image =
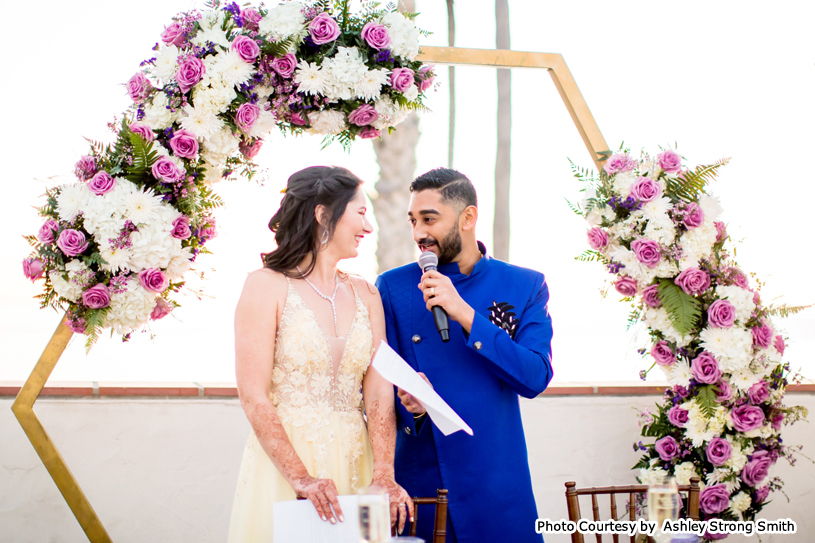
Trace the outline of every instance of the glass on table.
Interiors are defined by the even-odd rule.
[[[678,520],[680,505],[680,501],[678,489],[676,481],[674,477],[667,476],[657,478],[649,484],[648,493],[648,521],[656,523],[655,540],[659,543],[666,543],[671,541],[672,534],[662,532],[662,528],[664,521],[669,519],[673,521]]]
[[[388,543],[391,539],[389,501],[388,495],[384,491],[374,490],[366,488],[358,491],[359,504],[360,543]]]

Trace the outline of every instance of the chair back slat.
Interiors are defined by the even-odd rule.
[[[575,490],[575,482],[567,482],[565,484],[567,489],[566,493],[568,516],[570,521],[577,523],[580,519],[580,512],[578,496]],[[571,543],[584,543],[583,535],[577,531],[571,534]]]
[[[448,512],[448,489],[438,489],[436,498],[418,497],[413,497],[414,506],[414,520],[411,524],[409,534],[411,537],[415,537],[419,518],[419,505],[426,505],[430,504],[435,505],[435,517],[432,543],[446,543],[446,528]]]
[[[635,494],[635,493],[630,491],[629,496],[629,520],[633,522],[636,520]],[[630,543],[635,543],[636,537],[632,535],[630,538]]]
[[[609,494],[610,502],[610,507],[612,520],[617,521],[617,510],[615,498],[615,494]],[[619,538],[618,534],[612,534],[613,543],[619,543]]]

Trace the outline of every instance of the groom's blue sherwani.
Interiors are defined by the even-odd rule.
[[[385,272],[377,280],[385,311],[388,343],[415,369],[425,373],[436,390],[473,429],[473,437],[459,431],[446,437],[428,420],[424,420],[417,431],[412,414],[406,411],[397,399],[396,480],[413,496],[435,496],[437,488],[449,489],[448,543],[540,543],[543,538],[534,531],[538,515],[531,485],[526,446],[519,406],[519,396],[534,398],[546,388],[552,377],[551,354],[552,324],[547,308],[548,288],[542,273],[497,261],[484,254],[469,276],[460,273],[457,263],[440,266],[438,271],[449,277],[463,299],[476,311],[469,337],[457,322],[450,321],[450,341],[443,344],[418,287],[423,270],[415,263]],[[418,535],[431,542],[432,514],[428,508],[419,518]]]

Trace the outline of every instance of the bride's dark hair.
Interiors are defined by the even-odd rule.
[[[289,177],[284,197],[278,210],[270,220],[269,227],[275,234],[277,248],[271,252],[262,255],[264,267],[280,272],[287,276],[299,278],[307,276],[313,271],[324,231],[316,220],[315,210],[320,204],[326,209],[322,217],[323,228],[327,228],[329,241],[333,236],[336,225],[344,213],[348,204],[355,196],[358,188],[364,182],[347,169],[339,167],[313,166],[299,171]],[[302,276],[297,272],[292,272],[309,253],[312,257],[309,266],[303,271]]]

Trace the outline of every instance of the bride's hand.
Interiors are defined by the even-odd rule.
[[[379,488],[385,491],[389,496],[391,523],[392,527],[398,523],[398,533],[401,534],[408,519],[413,523],[414,517],[414,503],[406,491],[401,486],[397,484],[394,478],[390,476],[380,476],[374,478],[371,485],[372,488]]]
[[[292,487],[298,497],[302,497],[308,499],[314,506],[323,521],[328,520],[334,525],[337,517],[340,522],[344,521],[344,517],[338,501],[338,492],[332,479],[319,479],[309,476],[307,476],[296,480],[292,483]],[[334,511],[337,514],[335,519]]]

